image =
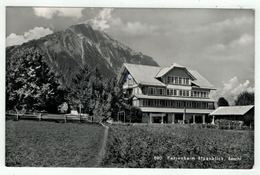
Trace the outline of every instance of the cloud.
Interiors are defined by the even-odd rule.
[[[85,8],[41,8],[35,7],[37,8],[33,8],[35,15],[41,17],[48,19],[51,19],[53,16],[58,15],[56,16],[71,17],[78,18],[82,17],[82,10]]]
[[[212,98],[213,98],[216,100],[218,100],[219,97],[223,97],[227,99],[228,100],[230,104],[234,104],[234,102],[237,97],[240,93],[245,91],[249,92],[253,92],[255,91],[254,87],[251,87],[250,85],[250,81],[248,80],[244,81],[246,82],[241,83],[236,76],[232,78],[227,82],[223,82],[223,87],[220,89],[216,91],[212,94]]]
[[[254,38],[251,34],[245,33],[242,34],[242,35],[235,39],[225,44],[223,43],[218,43],[208,47],[206,47],[206,50],[208,50],[212,52],[220,52],[227,51],[231,49],[241,49],[241,47],[247,47],[252,45],[253,43],[254,45]]]
[[[253,57],[254,49],[254,38],[251,34],[247,33],[244,33],[239,36],[239,37],[232,40],[226,43],[220,43],[214,44],[204,48],[203,53],[208,56],[207,57],[208,59],[219,60],[234,60],[239,61],[244,60],[244,61],[248,58]]]
[[[110,18],[110,22],[111,28],[112,28],[118,32],[120,32],[128,35],[135,36],[141,36],[151,34],[155,34],[157,31],[158,27],[153,25],[150,25],[146,23],[142,23],[138,21],[124,22],[120,19],[122,18]]]
[[[92,25],[94,29],[102,30],[102,31],[106,29],[110,28],[109,20],[111,20],[112,16],[113,9],[111,8],[103,8],[94,19],[90,20],[90,22]]]
[[[156,32],[154,31],[158,28],[156,26],[150,25],[144,23],[138,22],[127,22],[124,28],[121,29],[127,33],[134,35],[143,35],[149,33]]]
[[[22,35],[18,35],[14,33],[11,33],[8,37],[7,35],[6,42],[6,46],[20,45],[24,43],[34,39],[38,39],[54,32],[48,28],[38,27],[34,27],[36,28],[31,29],[27,32],[26,32]]]
[[[254,18],[252,17],[245,17],[245,16],[243,17],[231,18],[216,22],[210,23],[206,25],[200,25],[193,28],[181,28],[178,30],[182,30],[186,33],[211,32],[217,32],[225,30],[237,28],[243,26],[252,26],[254,23]]]
[[[231,47],[244,46],[246,46],[252,44],[254,41],[254,37],[251,35],[246,33],[244,34],[237,39],[232,41],[230,44]]]
[[[112,14],[114,10],[115,9],[109,8],[103,8],[98,14],[97,16],[92,19],[88,21],[92,25],[94,29],[102,30],[103,31],[110,28],[115,31],[118,32],[125,33],[125,34],[138,36],[147,34],[155,31],[157,28],[156,26],[145,24],[147,23],[142,23],[138,21],[128,22],[124,22],[118,17],[113,17]]]

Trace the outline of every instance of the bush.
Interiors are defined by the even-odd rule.
[[[219,125],[217,126],[221,129],[241,129],[243,124],[243,122],[241,121],[236,121],[230,120],[220,119],[215,121],[216,125]]]

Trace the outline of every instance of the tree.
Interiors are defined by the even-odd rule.
[[[254,93],[250,93],[250,92],[245,91],[241,93],[240,93],[235,101],[235,105],[254,105]]]
[[[45,61],[44,55],[36,48],[32,47],[33,48],[25,48],[14,50],[12,54],[7,54],[6,75],[6,94],[7,110],[15,110],[37,111],[45,110],[49,112],[57,112],[58,109],[57,106],[62,103],[64,99],[65,91],[61,88],[57,77],[59,75],[55,75],[53,71],[51,71],[49,67]]]
[[[229,104],[227,100],[223,97],[220,97],[218,100],[217,105],[220,106],[229,106]]]
[[[113,86],[112,86],[110,81],[103,79],[98,69],[96,68],[90,68],[86,65],[83,69],[80,70],[78,74],[74,77],[71,85],[70,86],[69,91],[68,100],[71,106],[75,109],[81,103],[84,107],[83,111],[91,116],[94,116],[94,120],[96,121],[100,121],[104,118],[107,118],[111,116],[111,110],[112,92]]]
[[[140,108],[135,106],[131,106],[130,111],[131,122],[137,123],[141,123],[142,121],[142,112]]]
[[[80,104],[82,104],[85,110],[85,111],[82,112],[86,112],[86,108],[90,106],[89,103],[91,102],[92,92],[92,86],[89,81],[91,74],[91,73],[88,68],[88,66],[86,66],[78,72],[72,80],[71,84],[70,85],[65,88],[67,88],[69,93],[68,92],[67,101],[69,102],[69,106],[73,109],[77,109]]]

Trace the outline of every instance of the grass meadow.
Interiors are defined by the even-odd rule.
[[[244,130],[226,130],[192,127],[188,125],[111,125],[108,131],[108,140],[106,144],[105,153],[101,164],[97,165],[100,159],[99,155],[102,145],[104,131],[104,127],[94,124],[64,123],[60,123],[41,121],[36,121],[22,120],[16,121],[6,120],[6,166],[19,167],[89,167],[100,166],[104,167],[141,168],[213,168],[250,169],[254,164],[254,131]]]
[[[40,121],[41,122],[24,120],[16,121],[6,120],[6,166],[19,167],[91,167],[95,166],[103,137],[104,129],[102,126],[93,124],[66,123],[60,123]]]

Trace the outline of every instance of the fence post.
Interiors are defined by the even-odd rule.
[[[17,113],[16,118],[17,122],[19,119],[19,114]]]
[[[67,117],[65,113],[64,118],[64,122],[67,123]]]
[[[41,120],[41,115],[43,114],[40,113],[38,118],[39,120],[40,122]]]

